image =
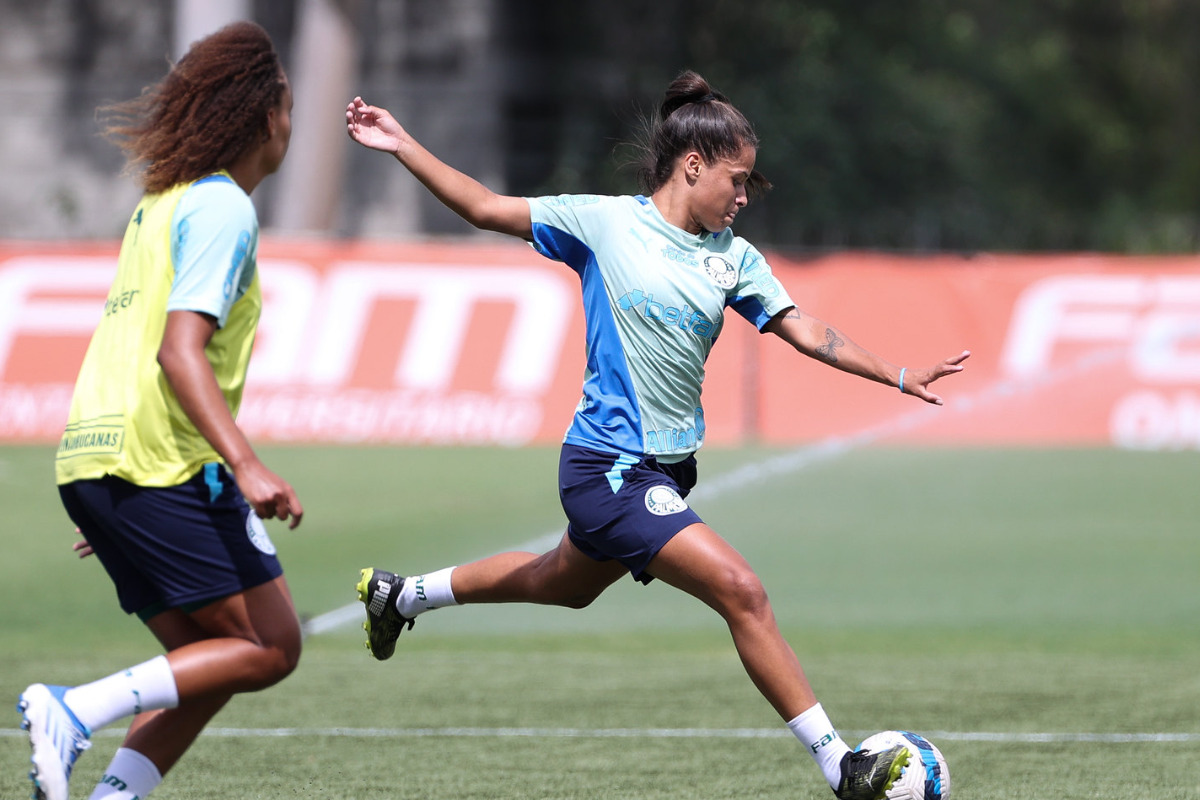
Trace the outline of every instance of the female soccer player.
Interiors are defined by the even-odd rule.
[[[300,625],[262,517],[299,523],[304,512],[292,487],[262,463],[235,422],[262,302],[256,268],[258,225],[250,193],[282,163],[289,145],[292,98],[278,55],[263,28],[247,21],[231,25],[195,43],[163,80],[136,99],[111,107],[106,133],[120,143],[133,165],[145,165],[141,180],[145,193],[125,232],[113,285],[77,380],[70,417],[57,453],[56,474],[64,507],[115,584],[120,606],[127,613],[137,613],[167,653],[83,686],[30,685],[17,704],[31,739],[34,798],[67,800],[71,769],[94,731],[128,715],[135,715],[126,737],[91,796],[92,800],[145,799],[232,694],[270,687],[292,672],[301,653]]]
[[[401,630],[430,608],[469,603],[526,602],[584,608],[627,571],[644,584],[656,578],[699,598],[723,616],[750,678],[817,762],[838,798],[873,799],[898,774],[910,755],[902,746],[874,756],[851,752],[819,705],[794,653],[781,635],[762,584],[745,560],[689,507],[685,499],[697,479],[694,454],[706,434],[700,399],[705,362],[729,306],[762,330],[776,334],[805,355],[935,404],[942,401],[927,388],[938,378],[960,371],[967,351],[924,369],[902,369],[854,344],[848,337],[795,307],[759,252],[729,229],[751,194],[769,186],[755,168],[758,138],[743,115],[699,75],[687,71],[670,84],[649,139],[640,175],[646,195],[613,197],[587,195],[529,198],[498,195],[429,154],[387,111],[356,98],[346,107],[348,134],[361,145],[390,153],[448,207],[474,226],[528,240],[545,256],[565,263],[580,275],[585,310],[587,367],[582,398],[563,443],[559,474],[560,494],[569,525],[557,548],[542,555],[512,552],[406,579],[381,569],[363,569],[357,589],[367,611],[368,647],[377,659],[390,658]]]

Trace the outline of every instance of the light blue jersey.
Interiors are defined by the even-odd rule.
[[[174,278],[166,308],[168,312],[178,310],[202,312],[216,318],[219,327],[224,327],[234,302],[244,294],[255,278],[258,235],[257,214],[250,198],[226,173],[222,172],[198,180],[189,187],[180,199],[172,221],[171,242]]]
[[[700,396],[706,359],[723,326],[725,307],[732,307],[760,330],[772,317],[794,305],[758,250],[727,229],[717,234],[693,235],[668,223],[647,197],[627,196],[564,195],[529,199],[534,247],[545,256],[566,263],[581,276],[586,325],[586,370],[582,398],[563,442],[597,450],[676,462],[701,447],[706,432]]]

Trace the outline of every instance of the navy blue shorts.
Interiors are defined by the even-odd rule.
[[[694,455],[676,463],[660,463],[655,459],[602,452],[572,445],[564,445],[560,454],[559,477],[560,497],[569,522],[567,532],[572,543],[585,554],[598,561],[617,560],[629,569],[635,579],[648,584],[653,578],[644,571],[651,560],[676,533],[701,520],[684,500],[696,483],[697,471]]]
[[[216,600],[273,580],[284,573],[261,520],[252,512],[230,474],[219,463],[209,463],[191,480],[174,487],[142,487],[112,476],[94,480],[80,480],[59,487],[61,499],[72,521],[77,525],[116,586],[120,607],[127,613],[136,613],[144,620],[172,607],[190,611]]]

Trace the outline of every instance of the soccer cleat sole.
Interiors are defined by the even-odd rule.
[[[27,776],[33,785],[33,792],[31,796],[32,800],[45,800],[46,796],[44,792],[38,783],[38,774],[35,762],[27,774]],[[22,696],[16,707],[17,711],[22,714],[22,720],[20,726],[21,730],[27,733],[31,730],[31,723],[26,715],[30,704]]]
[[[359,601],[365,604],[368,598],[368,589],[370,580],[374,572],[374,568],[363,568],[360,572],[360,580],[356,586],[357,593]]]
[[[31,767],[28,776],[33,785],[32,800],[67,800],[69,780],[74,764],[74,757],[64,771],[59,751],[49,742],[43,741],[40,750],[35,739],[34,728],[44,729],[46,721],[41,715],[49,712],[50,703],[57,701],[51,696],[36,704],[32,704],[27,696],[32,692],[42,692],[50,695],[50,690],[42,684],[34,684],[26,689],[20,697],[16,708],[22,714],[21,729],[30,735],[31,754],[30,759]],[[39,763],[39,754],[41,758],[53,757],[52,765],[58,769],[44,769]],[[79,742],[75,757],[90,747],[90,741]]]
[[[47,800],[47,795],[39,780],[39,773],[37,764],[32,755],[30,756],[31,766],[27,776],[34,786],[31,796],[32,800]],[[28,734],[31,730],[33,721],[28,716],[30,704],[23,693],[15,709],[22,714],[20,729]],[[30,745],[32,751],[33,745],[31,740]]]
[[[365,568],[360,571],[360,580],[356,586],[358,601],[366,605],[368,601],[368,591],[370,581],[374,574],[374,568]],[[364,647],[374,656],[369,639],[371,632],[370,618],[368,614],[368,618],[363,622],[361,627],[367,633],[368,638],[364,643]]]

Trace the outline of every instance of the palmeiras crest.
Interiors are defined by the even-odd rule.
[[[735,285],[737,278],[737,271],[734,266],[720,256],[707,256],[703,262],[707,273],[716,284],[723,289],[730,289]]]

